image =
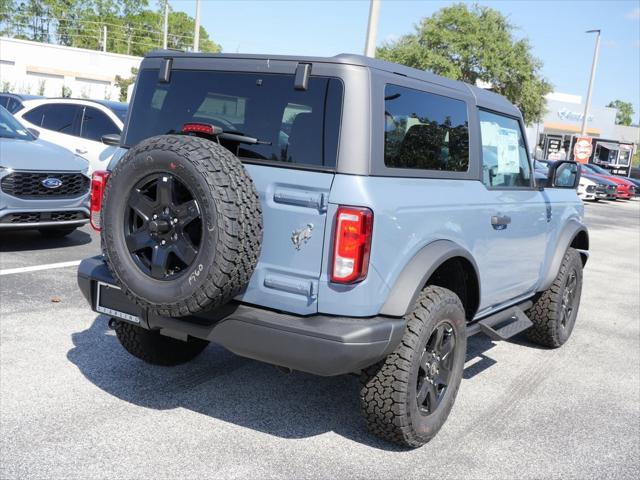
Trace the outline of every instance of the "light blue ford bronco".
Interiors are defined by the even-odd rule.
[[[78,273],[79,286],[94,311],[105,314],[125,350],[151,364],[173,365],[193,359],[212,341],[239,355],[319,375],[360,374],[361,404],[369,430],[385,439],[412,447],[421,446],[435,436],[451,411],[462,378],[468,336],[481,333],[503,340],[526,330],[531,341],[557,348],[568,340],[576,320],[589,241],[576,189],[580,173],[573,161],[552,164],[544,186],[535,182],[520,111],[500,95],[426,72],[354,55],[319,58],[254,55],[218,55],[157,51],[143,59],[122,139],[104,138],[121,145],[107,172],[96,172],[92,178],[91,223],[101,231],[103,255],[82,261]]]

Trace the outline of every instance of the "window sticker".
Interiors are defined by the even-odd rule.
[[[498,171],[501,174],[518,174],[520,170],[519,167],[518,132],[514,130],[505,128],[499,128],[497,137]]]

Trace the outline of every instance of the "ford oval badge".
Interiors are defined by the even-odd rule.
[[[45,188],[52,189],[56,189],[63,185],[61,184],[64,182],[58,178],[52,177],[48,177],[41,181],[41,183]]]

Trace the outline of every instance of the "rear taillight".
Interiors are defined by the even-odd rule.
[[[91,182],[90,205],[90,223],[94,230],[99,231],[101,230],[101,213],[105,187],[109,174],[107,171],[93,171]]]
[[[340,206],[337,211],[334,233],[333,255],[332,264],[331,281],[335,283],[356,283],[367,277],[373,226],[373,212],[367,208]]]

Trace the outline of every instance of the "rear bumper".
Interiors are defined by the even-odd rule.
[[[396,348],[402,337],[406,323],[403,318],[382,317],[362,318],[327,316],[323,315],[301,316],[285,314],[245,304],[231,303],[216,311],[203,313],[197,316],[175,318],[158,316],[130,305],[139,313],[139,325],[144,328],[158,330],[165,335],[185,339],[189,336],[208,340],[220,344],[238,355],[297,370],[325,376],[338,375],[358,371],[382,359]],[[78,270],[78,282],[80,289],[95,312],[98,283],[116,284],[101,257],[92,257],[82,261]]]

